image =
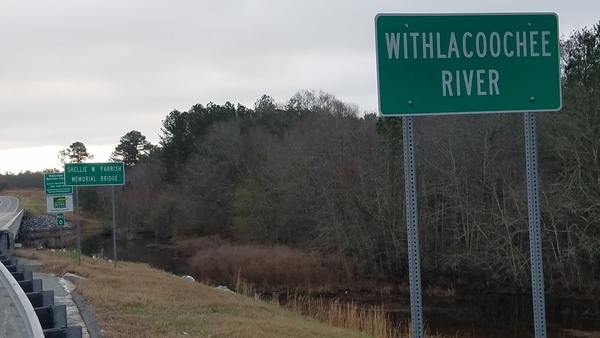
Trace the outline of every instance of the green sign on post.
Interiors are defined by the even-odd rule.
[[[65,215],[62,213],[58,213],[56,216],[56,223],[57,227],[64,227],[65,225]]]
[[[508,14],[455,14],[451,15],[419,14],[378,14],[375,19],[379,110],[382,116],[409,116],[435,114],[556,111],[561,109],[558,18],[555,13],[514,13]]]
[[[120,162],[109,162],[105,163],[69,163],[65,164],[65,175],[64,184],[68,186],[91,186],[114,185],[124,185],[124,175],[125,177],[124,163]]]
[[[44,177],[45,195],[70,195],[74,192],[71,186],[65,186],[64,181],[64,173],[45,173]]]

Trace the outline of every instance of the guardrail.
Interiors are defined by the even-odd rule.
[[[22,264],[18,264],[18,260],[12,257],[9,251],[9,238],[11,233],[7,231],[0,231],[0,282],[8,292],[16,308],[28,336],[35,338],[82,338],[82,326],[68,326],[66,305],[55,305],[53,290],[43,291],[43,283],[41,279],[34,279],[32,271],[25,268]]]
[[[0,282],[8,292],[20,316],[25,328],[27,335],[34,338],[43,338],[44,336],[43,329],[32,305],[29,299],[17,281],[9,270],[5,266],[5,264],[0,264]],[[2,245],[0,245],[0,256],[3,255]],[[7,237],[0,240],[3,242],[8,241]],[[3,237],[6,237],[7,232],[0,234]],[[9,243],[5,243],[6,247]]]

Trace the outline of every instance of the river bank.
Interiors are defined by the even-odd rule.
[[[339,328],[296,314],[277,305],[191,281],[141,263],[121,262],[115,269],[109,261],[83,257],[81,265],[77,264],[76,254],[71,251],[58,251],[19,249],[17,255],[42,262],[42,270],[60,275],[70,272],[85,278],[77,284],[77,289],[92,311],[105,337],[178,337],[184,335],[195,337],[254,337],[258,338],[301,337],[341,337],[366,338],[372,336],[352,330]]]
[[[209,243],[204,240],[185,240],[177,245],[165,245],[146,240],[118,242],[117,251],[120,260],[140,261],[174,273],[192,275],[213,285],[225,284],[234,290],[240,278],[248,280],[245,285],[252,285],[253,291],[263,294],[266,299],[278,293],[281,305],[298,293],[354,305],[361,307],[380,306],[391,316],[396,324],[404,326],[410,321],[410,302],[408,286],[402,284],[392,285],[364,284],[353,289],[349,280],[338,279],[328,287],[302,287],[297,282],[294,294],[274,286],[278,282],[284,284],[290,279],[297,279],[296,272],[306,276],[310,270],[313,277],[304,277],[304,281],[319,280],[320,270],[307,268],[308,255],[293,256],[294,252],[275,248],[251,251],[252,247],[231,247],[213,240]],[[424,290],[423,309],[429,332],[451,337],[492,338],[526,338],[533,337],[533,311],[530,293],[460,293],[451,288],[429,287]],[[600,300],[580,297],[569,298],[546,295],[546,312],[549,338],[569,337],[565,332],[588,332],[600,331]],[[86,253],[108,258],[112,258],[112,240],[108,237],[99,237],[83,246],[92,250]],[[259,271],[264,275],[261,283]],[[197,252],[202,258],[194,257]]]
[[[180,275],[190,275],[209,285],[225,285],[237,291],[241,285],[266,299],[278,298],[281,304],[285,304],[291,296],[302,295],[356,305],[360,307],[381,306],[394,319],[394,323],[405,326],[410,320],[410,304],[408,286],[404,283],[377,283],[370,281],[357,281],[352,278],[352,265],[334,257],[322,257],[285,247],[263,247],[247,245],[233,245],[217,238],[191,238],[164,243],[141,237],[135,240],[117,241],[117,256],[120,261],[142,262],[163,270]],[[520,338],[533,337],[533,325],[531,297],[527,292],[498,292],[497,288],[478,288],[467,292],[447,283],[424,285],[424,317],[430,332],[446,336],[473,337],[509,337]],[[568,295],[557,293],[546,295],[546,314],[548,326],[548,337],[555,338],[567,337],[564,332],[591,332],[600,330],[600,299],[594,295]],[[83,254],[105,259],[112,259],[112,239],[109,233],[85,230],[82,242]],[[33,233],[34,244],[57,244],[59,231],[55,228],[46,231],[50,240],[40,240],[41,230]],[[74,227],[65,229],[67,248],[75,248]]]

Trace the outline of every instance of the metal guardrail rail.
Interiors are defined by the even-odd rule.
[[[44,336],[43,329],[32,305],[29,299],[21,287],[18,282],[4,264],[0,264],[0,281],[9,294],[14,305],[16,307],[20,317],[23,322],[26,333],[29,337],[38,338],[43,338]],[[0,239],[0,257],[7,257],[6,252],[8,249],[8,231],[4,231],[1,235],[2,239]]]
[[[43,291],[42,279],[33,279],[33,274],[22,265],[18,264],[18,260],[12,257],[10,250],[14,245],[14,241],[17,237],[24,211],[22,210],[13,216],[0,230],[0,282],[8,293],[18,313],[28,337],[39,338],[82,338],[82,326],[67,326],[66,305],[54,305],[54,291]]]

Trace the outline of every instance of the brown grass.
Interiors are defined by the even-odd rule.
[[[295,312],[315,318],[330,325],[356,330],[367,333],[375,337],[384,338],[412,337],[411,322],[396,323],[391,320],[383,306],[370,306],[362,307],[352,303],[344,303],[339,301],[339,299],[328,299],[303,296],[294,296],[288,300],[285,306]],[[426,326],[424,336],[430,338],[446,338],[446,336],[436,334],[432,334]]]
[[[356,331],[333,327],[294,313],[277,305],[219,290],[200,283],[195,283],[139,263],[120,262],[118,268],[113,268],[111,263],[84,257],[79,267],[74,252],[51,251],[17,250],[16,255],[41,261],[45,271],[51,272],[61,275],[68,271],[87,278],[78,284],[77,288],[88,304],[106,337],[173,337],[185,335],[193,337],[246,337],[267,338],[274,337],[370,337]]]
[[[403,328],[398,324],[394,324],[388,317],[383,307],[371,306],[366,308],[362,308],[354,304],[346,304],[342,303],[337,299],[330,300],[321,298],[315,298],[303,296],[297,296],[288,300],[286,307],[304,315],[311,316],[331,325],[365,332],[376,337],[386,338],[401,337],[405,337],[409,336],[409,332],[408,328]]]
[[[283,246],[233,245],[211,237],[177,242],[178,251],[181,256],[192,257],[188,259],[190,270],[195,278],[210,284],[224,284],[234,288],[241,281],[262,290],[274,290],[278,291],[289,290],[306,293],[323,292],[336,292],[342,289],[346,289],[353,283],[350,265],[341,258],[334,256],[325,256],[314,253],[307,253],[297,249]]]
[[[361,307],[355,304],[342,303],[337,299],[317,298],[309,296],[302,296],[297,293],[332,292],[338,291],[343,285],[348,286],[351,282],[350,272],[347,263],[336,257],[328,257],[281,246],[233,245],[217,237],[203,237],[176,241],[176,245],[179,256],[188,257],[195,278],[214,284],[224,284],[234,288],[238,293],[256,299],[268,299],[273,304],[280,304],[278,295],[282,292],[287,293],[287,300],[283,301],[285,307],[297,313],[317,319],[327,324],[352,330],[364,332],[376,338],[411,337],[410,322],[405,327],[395,323],[390,319],[382,306]],[[434,337],[427,332],[427,337]]]

